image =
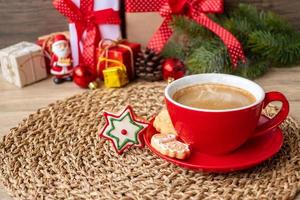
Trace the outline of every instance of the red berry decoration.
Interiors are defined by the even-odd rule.
[[[90,82],[91,82],[97,79],[96,78],[90,71],[89,72],[86,66],[80,66],[82,65],[75,67],[73,73],[73,81],[79,86],[83,88],[87,88]]]
[[[184,76],[186,72],[186,68],[183,62],[176,58],[166,58],[162,65],[163,73],[163,79],[166,80],[170,79],[175,79],[175,80],[180,78]]]

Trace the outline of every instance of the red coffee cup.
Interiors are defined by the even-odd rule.
[[[192,150],[200,151],[209,154],[224,154],[233,151],[250,139],[254,137],[269,133],[272,129],[276,127],[286,119],[289,111],[289,104],[285,96],[279,92],[271,92],[265,93],[263,89],[256,83],[247,79],[231,75],[210,73],[212,74],[199,74],[184,77],[173,82],[168,85],[165,90],[165,97],[166,103],[171,119],[180,139],[189,144]],[[175,101],[172,97],[177,90],[197,84],[206,84],[208,83],[215,83],[238,87],[243,89],[253,94],[256,100],[253,104],[243,107],[233,109],[215,110],[202,109],[186,106]],[[258,126],[258,122],[264,108],[272,101],[278,101],[282,102],[282,106],[277,115],[264,124]]]

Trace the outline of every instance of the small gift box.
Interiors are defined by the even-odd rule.
[[[47,73],[46,69],[44,56],[41,47],[33,43],[26,42],[22,42],[0,50],[0,61],[2,72],[3,77],[9,82],[19,87],[24,87],[24,86],[38,81],[47,77]]]
[[[137,43],[133,43],[126,41],[119,41],[117,42],[109,40],[102,40],[99,44],[98,53],[99,61],[97,67],[98,74],[101,79],[103,79],[103,75],[102,71],[107,68],[112,67],[110,66],[114,63],[108,62],[107,61],[107,60],[100,58],[105,58],[113,60],[117,60],[124,64],[126,68],[127,74],[129,79],[132,80],[135,78],[135,61],[137,57],[138,52],[141,50],[141,45]]]
[[[125,65],[122,62],[115,60],[104,58],[100,58],[100,62],[103,61],[109,62],[111,65],[110,67],[103,70],[104,80],[104,86],[108,88],[121,87],[125,85],[129,82],[128,79]]]
[[[45,58],[47,69],[48,74],[50,74],[50,70],[51,66],[50,65],[52,53],[52,49],[51,47],[54,41],[55,36],[57,35],[61,35],[61,34],[65,36],[68,40],[70,39],[68,30],[63,32],[56,32],[46,35],[41,36],[37,38],[36,44],[37,44],[42,47]]]

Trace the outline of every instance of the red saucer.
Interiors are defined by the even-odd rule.
[[[266,160],[276,154],[280,149],[282,145],[283,141],[283,136],[282,131],[278,128],[274,129],[267,134],[250,140],[233,152],[225,155],[209,155],[199,152],[192,152],[189,158],[185,160],[180,160],[168,157],[160,153],[154,149],[151,145],[151,137],[158,132],[155,129],[152,125],[153,119],[147,131],[144,136],[145,142],[149,149],[157,155],[162,158],[172,163],[182,167],[194,170],[214,172],[230,172],[244,169],[252,167]],[[261,116],[259,123],[263,123],[270,119],[264,116]]]

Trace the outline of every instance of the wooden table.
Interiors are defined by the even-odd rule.
[[[20,121],[31,113],[35,112],[37,108],[44,107],[51,103],[81,92],[86,91],[79,88],[72,83],[66,83],[58,86],[53,84],[51,78],[21,89],[20,89],[4,81],[1,76],[0,81],[0,137],[10,132],[9,129],[17,125]],[[291,109],[290,114],[300,122],[300,66],[290,68],[282,68],[272,69],[269,73],[258,79],[256,81],[263,86],[266,91],[276,90],[284,93],[290,101]],[[5,191],[0,188],[0,200],[6,200],[11,199]],[[296,198],[300,200],[300,195]]]

